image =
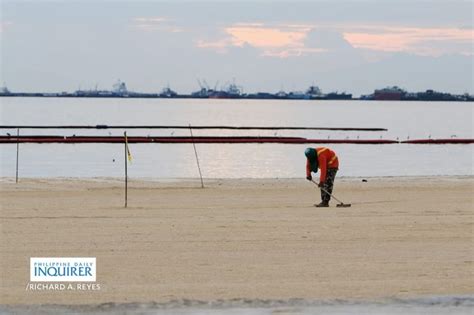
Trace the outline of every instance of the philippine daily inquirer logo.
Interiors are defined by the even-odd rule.
[[[30,260],[30,282],[96,282],[96,257],[31,257]]]

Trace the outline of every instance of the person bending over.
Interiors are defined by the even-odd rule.
[[[339,167],[339,163],[337,155],[331,149],[324,147],[319,147],[317,148],[307,148],[305,151],[305,155],[307,159],[306,166],[306,179],[310,181],[312,180],[311,172],[317,173],[319,168],[321,170],[320,177],[320,181],[318,185],[321,189],[321,203],[314,205],[317,207],[329,207],[329,203],[333,189],[335,177]]]

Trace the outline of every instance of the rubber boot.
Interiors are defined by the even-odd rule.
[[[329,202],[325,201],[320,202],[322,203],[316,204],[315,203],[315,207],[329,207]]]

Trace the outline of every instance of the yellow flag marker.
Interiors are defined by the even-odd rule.
[[[132,157],[131,152],[128,145],[128,138],[125,132],[124,136],[125,134],[125,141],[127,153],[128,160],[131,164],[132,162]]]

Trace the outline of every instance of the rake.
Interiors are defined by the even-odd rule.
[[[351,204],[345,203],[340,200],[323,188],[321,186],[320,189],[324,192],[328,194],[337,201],[340,203],[335,206],[339,207],[351,207]],[[311,180],[317,187],[318,185],[314,180]]]

